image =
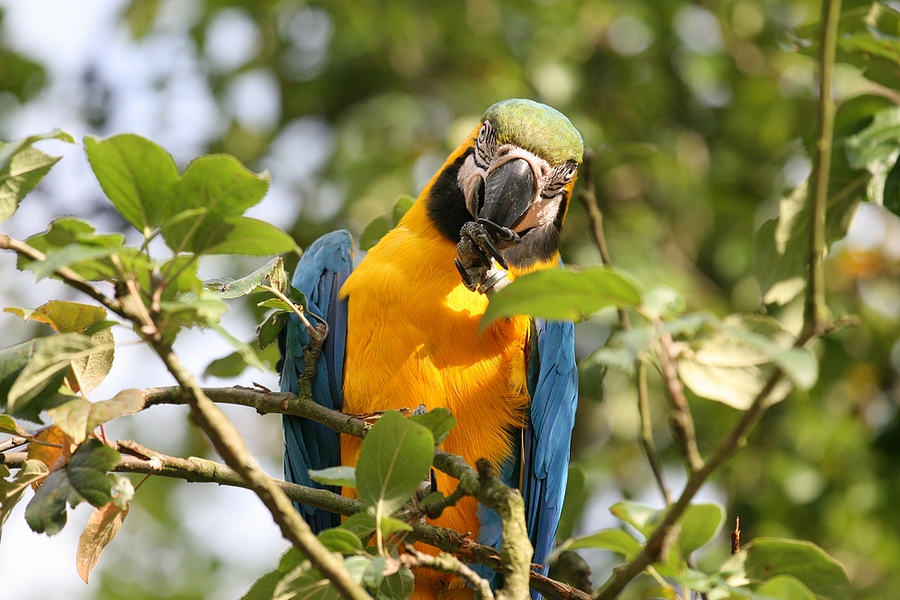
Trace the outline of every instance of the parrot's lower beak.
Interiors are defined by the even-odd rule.
[[[490,173],[486,181],[484,189],[484,200],[477,217],[491,222],[502,227],[514,229],[525,215],[535,199],[536,193],[536,179],[531,165],[525,159],[517,158],[503,164]]]

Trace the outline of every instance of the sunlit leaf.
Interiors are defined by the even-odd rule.
[[[403,417],[398,411],[388,411],[379,419],[364,439],[357,464],[356,475],[357,486],[363,506],[378,516],[389,516],[407,502],[428,474],[432,464],[434,449],[434,438],[428,429]]]
[[[639,285],[630,277],[616,270],[603,267],[594,267],[578,271],[563,269],[554,269],[539,271],[522,276],[494,294],[481,321],[482,329],[494,320],[502,316],[525,315],[557,320],[577,320],[610,306],[636,306],[642,300]]]
[[[309,475],[312,480],[325,485],[349,487],[356,488],[356,471],[355,467],[343,466],[339,466],[318,470],[309,470]]]
[[[817,596],[805,585],[798,579],[789,575],[779,575],[769,579],[755,589],[757,594],[761,596],[775,598],[783,600],[817,600]]]
[[[376,595],[376,600],[408,600],[412,595],[415,585],[415,578],[412,572],[406,568],[401,568],[397,572],[383,578],[378,588]]]
[[[681,531],[678,541],[682,556],[686,557],[706,544],[716,536],[720,530],[724,521],[725,515],[724,509],[720,506],[715,504],[690,504],[680,519]]]
[[[150,140],[134,134],[121,134],[101,140],[88,135],[84,140],[85,149],[92,169],[103,191],[123,217],[147,237],[151,230],[161,224],[172,190],[179,178],[175,161],[167,151]]]
[[[351,554],[363,549],[363,544],[359,537],[349,530],[340,528],[334,528],[322,531],[318,535],[319,540],[325,547],[334,552],[338,552],[342,554]]]
[[[28,487],[37,483],[49,473],[48,467],[42,462],[35,460],[26,460],[11,482],[0,478],[0,539],[2,539],[2,529],[13,509],[23,497]],[[10,475],[5,465],[0,465],[0,471],[4,477]]]
[[[194,232],[191,242],[185,249],[196,254],[241,254],[259,256],[284,253],[293,251],[299,253],[299,249],[290,236],[275,226],[259,220],[241,216],[232,216],[213,221],[207,220]]]
[[[90,574],[99,561],[102,552],[118,533],[124,520],[127,516],[129,508],[122,509],[112,502],[95,509],[89,518],[84,530],[80,536],[76,553],[76,568],[79,575],[85,583],[89,583]]]
[[[623,501],[615,504],[609,509],[611,513],[646,536],[650,535],[659,519],[661,511],[629,501]]]
[[[269,278],[280,271],[283,273],[283,260],[280,256],[271,260],[261,267],[252,273],[239,279],[226,281],[218,280],[214,282],[207,282],[206,287],[218,294],[224,299],[231,299],[244,296],[253,292]]]
[[[59,130],[55,130],[45,134],[29,136],[10,143],[0,144],[0,222],[4,221],[14,214],[23,198],[37,185],[59,158],[50,156],[31,146],[38,141],[48,139],[56,139],[71,143],[74,141],[70,135]]]
[[[361,539],[367,539],[374,533],[376,529],[374,517],[366,512],[360,512],[349,517],[341,523],[340,528],[345,529],[352,532]]]
[[[27,452],[27,459],[39,461],[46,466],[48,470],[54,466],[63,454],[68,452],[68,446],[71,441],[60,427],[53,425],[36,434],[35,438],[38,442],[29,444]]]
[[[106,308],[99,306],[67,301],[55,300],[46,303],[33,310],[29,310],[13,308],[7,308],[3,311],[15,314],[26,320],[33,320],[48,324],[59,333],[83,333],[94,324],[105,321],[107,314]]]
[[[803,541],[769,538],[757,538],[747,547],[746,574],[749,579],[762,582],[777,576],[786,575],[793,577],[800,581],[822,600],[850,600],[853,596],[853,590],[846,571],[843,566],[813,543]]]
[[[7,409],[10,414],[18,414],[30,419],[37,419],[37,414],[45,407],[42,402],[55,397],[55,392],[59,387],[72,361],[88,356],[95,348],[90,338],[81,334],[68,333],[41,338],[35,346],[34,352],[9,389],[7,400]]]
[[[568,549],[572,550],[588,548],[593,548],[607,550],[623,555],[626,560],[630,560],[642,551],[642,544],[630,534],[622,529],[607,529],[575,540],[568,545]]]
[[[272,600],[275,596],[275,589],[281,579],[302,563],[305,559],[296,548],[291,547],[281,556],[278,568],[274,571],[267,574],[258,579],[243,597],[242,600]]]
[[[0,433],[11,434],[17,436],[29,436],[28,432],[19,426],[12,417],[8,415],[0,414]]]
[[[174,188],[163,219],[162,232],[167,245],[175,252],[194,251],[198,248],[205,249],[207,244],[214,243],[214,236],[204,234],[202,243],[195,240],[197,233],[215,229],[218,223],[228,218],[241,216],[246,210],[260,201],[266,193],[269,183],[268,174],[258,175],[251,172],[232,156],[222,155],[211,155],[201,157],[191,162]],[[198,211],[192,215],[174,222],[169,218],[192,209]]]
[[[411,421],[415,422],[429,429],[434,437],[435,441],[435,445],[439,445],[444,441],[451,431],[456,426],[457,421],[449,409],[442,407],[437,407],[427,412],[408,417]]]
[[[896,214],[900,214],[900,197],[896,179],[891,180],[891,174],[897,167],[898,159],[900,159],[900,108],[892,107],[877,113],[869,126],[857,134],[846,139],[845,146],[851,167],[868,170],[872,175],[867,188],[867,195],[870,200],[884,206]]]

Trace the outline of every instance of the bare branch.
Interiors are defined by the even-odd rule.
[[[703,460],[698,449],[694,424],[689,405],[684,390],[683,384],[679,378],[675,365],[677,358],[677,352],[673,338],[667,331],[661,329],[659,322],[656,327],[660,327],[660,335],[656,354],[659,358],[662,375],[672,406],[671,418],[673,429],[680,444],[690,473],[695,473],[703,468]]]
[[[404,547],[405,554],[400,555],[401,563],[410,568],[425,567],[444,572],[455,574],[470,585],[474,590],[474,599],[479,600],[494,600],[494,595],[488,581],[481,577],[465,564],[451,554],[444,553],[434,556],[417,551],[411,544]]]

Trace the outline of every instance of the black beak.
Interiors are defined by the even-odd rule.
[[[490,221],[502,227],[513,228],[524,216],[534,200],[536,193],[536,180],[531,165],[524,159],[518,158],[505,163],[492,172],[488,177],[484,189],[484,201],[477,217]]]

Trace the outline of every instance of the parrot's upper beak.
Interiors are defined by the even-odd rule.
[[[523,218],[536,197],[536,180],[532,166],[529,162],[521,158],[516,158],[499,166],[488,175],[484,188],[484,198],[477,217],[490,221],[499,226],[513,229]]]

